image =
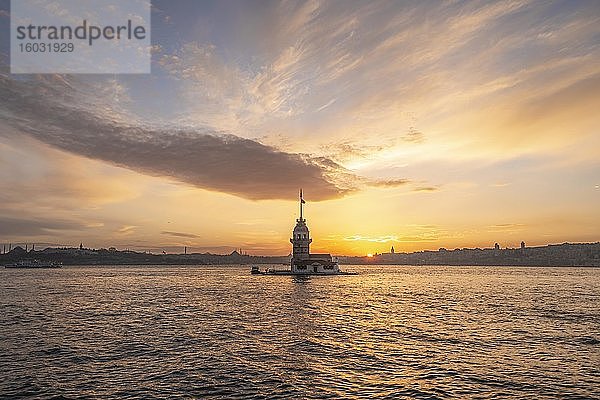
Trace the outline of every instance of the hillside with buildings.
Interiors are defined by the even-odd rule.
[[[527,247],[522,242],[520,248],[507,248],[503,249],[496,243],[494,248],[466,248],[450,250],[442,248],[436,251],[423,251],[408,253],[396,253],[392,247],[389,253],[376,254],[371,257],[340,257],[340,262],[347,264],[383,264],[406,265],[459,265],[488,266],[600,266],[600,242],[594,243],[582,243],[574,244],[568,243],[531,247]]]
[[[370,257],[364,256],[338,256],[340,264],[415,265],[527,266],[600,266],[600,243],[590,243],[572,244],[568,243],[534,247],[527,247],[523,244],[521,248],[478,248],[472,249],[466,248],[450,250],[442,248],[436,251],[421,251],[409,253],[397,252],[392,250],[388,253],[376,254]],[[24,260],[34,260],[58,262],[68,265],[239,265],[262,264],[290,264],[290,256],[256,256],[234,251],[229,254],[195,253],[187,254],[158,254],[111,248],[107,249],[69,248],[48,248],[41,250],[29,250],[18,246],[9,250],[5,248],[0,257],[0,265],[12,264]]]
[[[43,250],[26,250],[19,246],[0,255],[0,265],[10,264],[24,260],[33,260],[59,262],[65,265],[215,265],[278,264],[289,264],[289,256],[274,257],[264,256],[254,256],[234,251],[229,254],[195,253],[187,254],[157,254],[146,252],[140,252],[128,250],[118,250],[114,248],[104,249],[73,248],[47,248]]]

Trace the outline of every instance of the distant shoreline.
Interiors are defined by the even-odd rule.
[[[600,242],[594,243],[571,243],[511,249],[501,249],[487,248],[423,251],[408,253],[384,253],[371,256],[337,256],[341,265],[383,265],[442,266],[519,266],[570,267],[600,267]],[[64,265],[86,266],[91,265],[233,265],[274,264],[289,265],[290,256],[255,256],[233,252],[229,254],[196,253],[188,254],[155,254],[125,250],[121,251],[114,249],[58,248],[47,248],[43,250],[33,250],[27,251],[21,247],[17,247],[4,254],[0,254],[0,265],[9,265],[20,261],[36,259],[42,261],[60,262]]]
[[[417,265],[409,264],[340,264],[346,266],[403,267],[464,267],[469,268],[473,267],[506,268],[513,268],[517,267],[530,268],[574,268],[599,269],[600,265],[510,265],[486,265],[458,264],[454,265],[446,264],[421,264]],[[64,267],[153,267],[178,267],[201,268],[206,267],[241,268],[239,267],[249,268],[252,264],[239,263],[241,264],[72,264],[64,265]],[[61,268],[20,268],[30,270],[51,269],[57,270]],[[279,265],[289,267],[289,264],[261,264],[264,265]],[[12,270],[21,270],[18,268],[6,268]],[[4,269],[5,265],[0,265],[0,269]]]

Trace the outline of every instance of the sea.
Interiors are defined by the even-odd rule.
[[[0,269],[0,398],[46,399],[206,399],[403,399],[600,399],[600,268],[423,266],[343,266],[343,270],[359,272],[358,276],[250,276],[248,266],[66,266],[61,269]]]

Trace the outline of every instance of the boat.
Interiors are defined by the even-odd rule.
[[[63,266],[61,262],[47,261],[42,261],[35,259],[30,260],[22,260],[17,262],[13,264],[6,265],[5,268],[60,268]]]
[[[259,268],[258,266],[252,266],[251,270],[251,274],[262,274],[262,273]]]
[[[303,216],[303,206],[306,202],[303,197],[302,189],[300,189],[299,198],[300,215],[296,222],[290,241],[292,244],[292,256],[289,270],[278,270],[270,268],[263,271],[257,266],[252,266],[251,270],[251,274],[258,275],[358,275],[354,272],[345,272],[340,270],[338,259],[333,257],[328,253],[310,253],[310,245],[312,242],[306,220]]]

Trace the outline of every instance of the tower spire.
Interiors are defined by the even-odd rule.
[[[305,204],[305,200],[303,198],[303,192],[301,188],[300,191],[300,221],[303,221],[303,204]]]

